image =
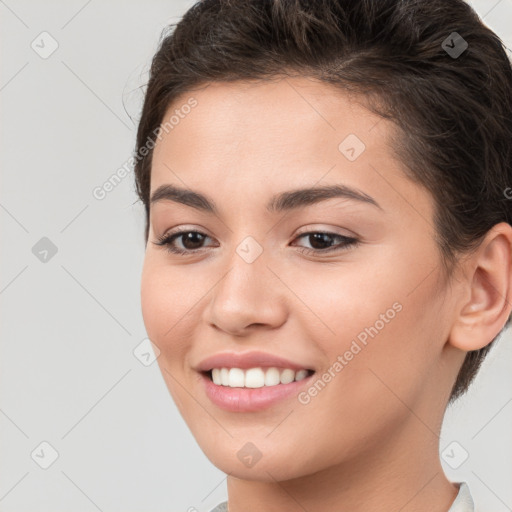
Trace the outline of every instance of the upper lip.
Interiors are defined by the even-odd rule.
[[[204,359],[196,367],[196,371],[209,371],[214,368],[236,368],[245,369],[257,367],[276,367],[289,368],[294,370],[311,369],[306,365],[294,362],[279,356],[259,351],[251,351],[242,353],[228,352],[218,353]]]

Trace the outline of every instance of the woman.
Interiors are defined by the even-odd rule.
[[[162,41],[153,61],[137,136],[136,186],[146,209],[145,257],[141,283],[142,312],[148,336],[160,351],[159,364],[168,389],[197,442],[212,463],[227,474],[228,499],[214,512],[299,511],[473,511],[473,500],[466,482],[449,482],[441,467],[439,437],[445,408],[466,392],[486,354],[510,321],[512,237],[510,191],[512,180],[512,69],[500,40],[463,0],[320,0],[205,0],[194,5]]]

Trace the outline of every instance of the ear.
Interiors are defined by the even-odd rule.
[[[451,330],[448,342],[452,345],[464,351],[471,351],[480,349],[490,343],[504,327],[512,309],[512,226],[507,223],[503,222],[496,225],[489,231],[476,252],[464,261],[465,273],[463,297],[458,304],[458,312]]]

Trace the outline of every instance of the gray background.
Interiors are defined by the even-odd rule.
[[[125,164],[132,153],[145,80],[163,26],[178,19],[193,1],[52,1],[0,0],[1,30],[1,158],[0,220],[2,229],[0,291],[1,311],[0,512],[40,511],[205,511],[227,497],[225,475],[208,461],[193,438],[172,401],[156,363],[145,366],[132,352],[146,337],[140,307],[140,277],[144,253],[143,235],[144,215],[134,191],[132,172],[102,200],[96,200],[91,192]],[[468,480],[480,510],[512,511],[512,352],[510,332],[506,332],[490,355],[469,394],[447,412],[440,443],[445,472],[452,481]],[[512,48],[512,0],[484,0],[471,3],[487,24]],[[52,55],[44,59],[30,46],[35,39],[39,52],[51,50],[50,36],[38,36],[46,30],[59,45]],[[47,441],[59,456],[46,470],[40,466],[51,462],[52,448],[40,444]],[[456,470],[451,467],[463,454],[465,449],[470,456]],[[42,252],[50,242],[57,248],[56,254]]]

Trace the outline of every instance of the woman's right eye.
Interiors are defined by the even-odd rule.
[[[205,234],[194,230],[189,231],[180,231],[163,235],[157,239],[157,242],[153,242],[155,245],[164,246],[166,250],[174,254],[181,254],[183,255],[197,253],[201,248],[194,247],[194,245],[199,244],[206,238],[210,238]],[[182,244],[186,248],[182,249],[174,246],[174,241],[182,238]],[[186,246],[185,244],[193,246],[192,248]],[[184,235],[190,235],[185,237]]]

